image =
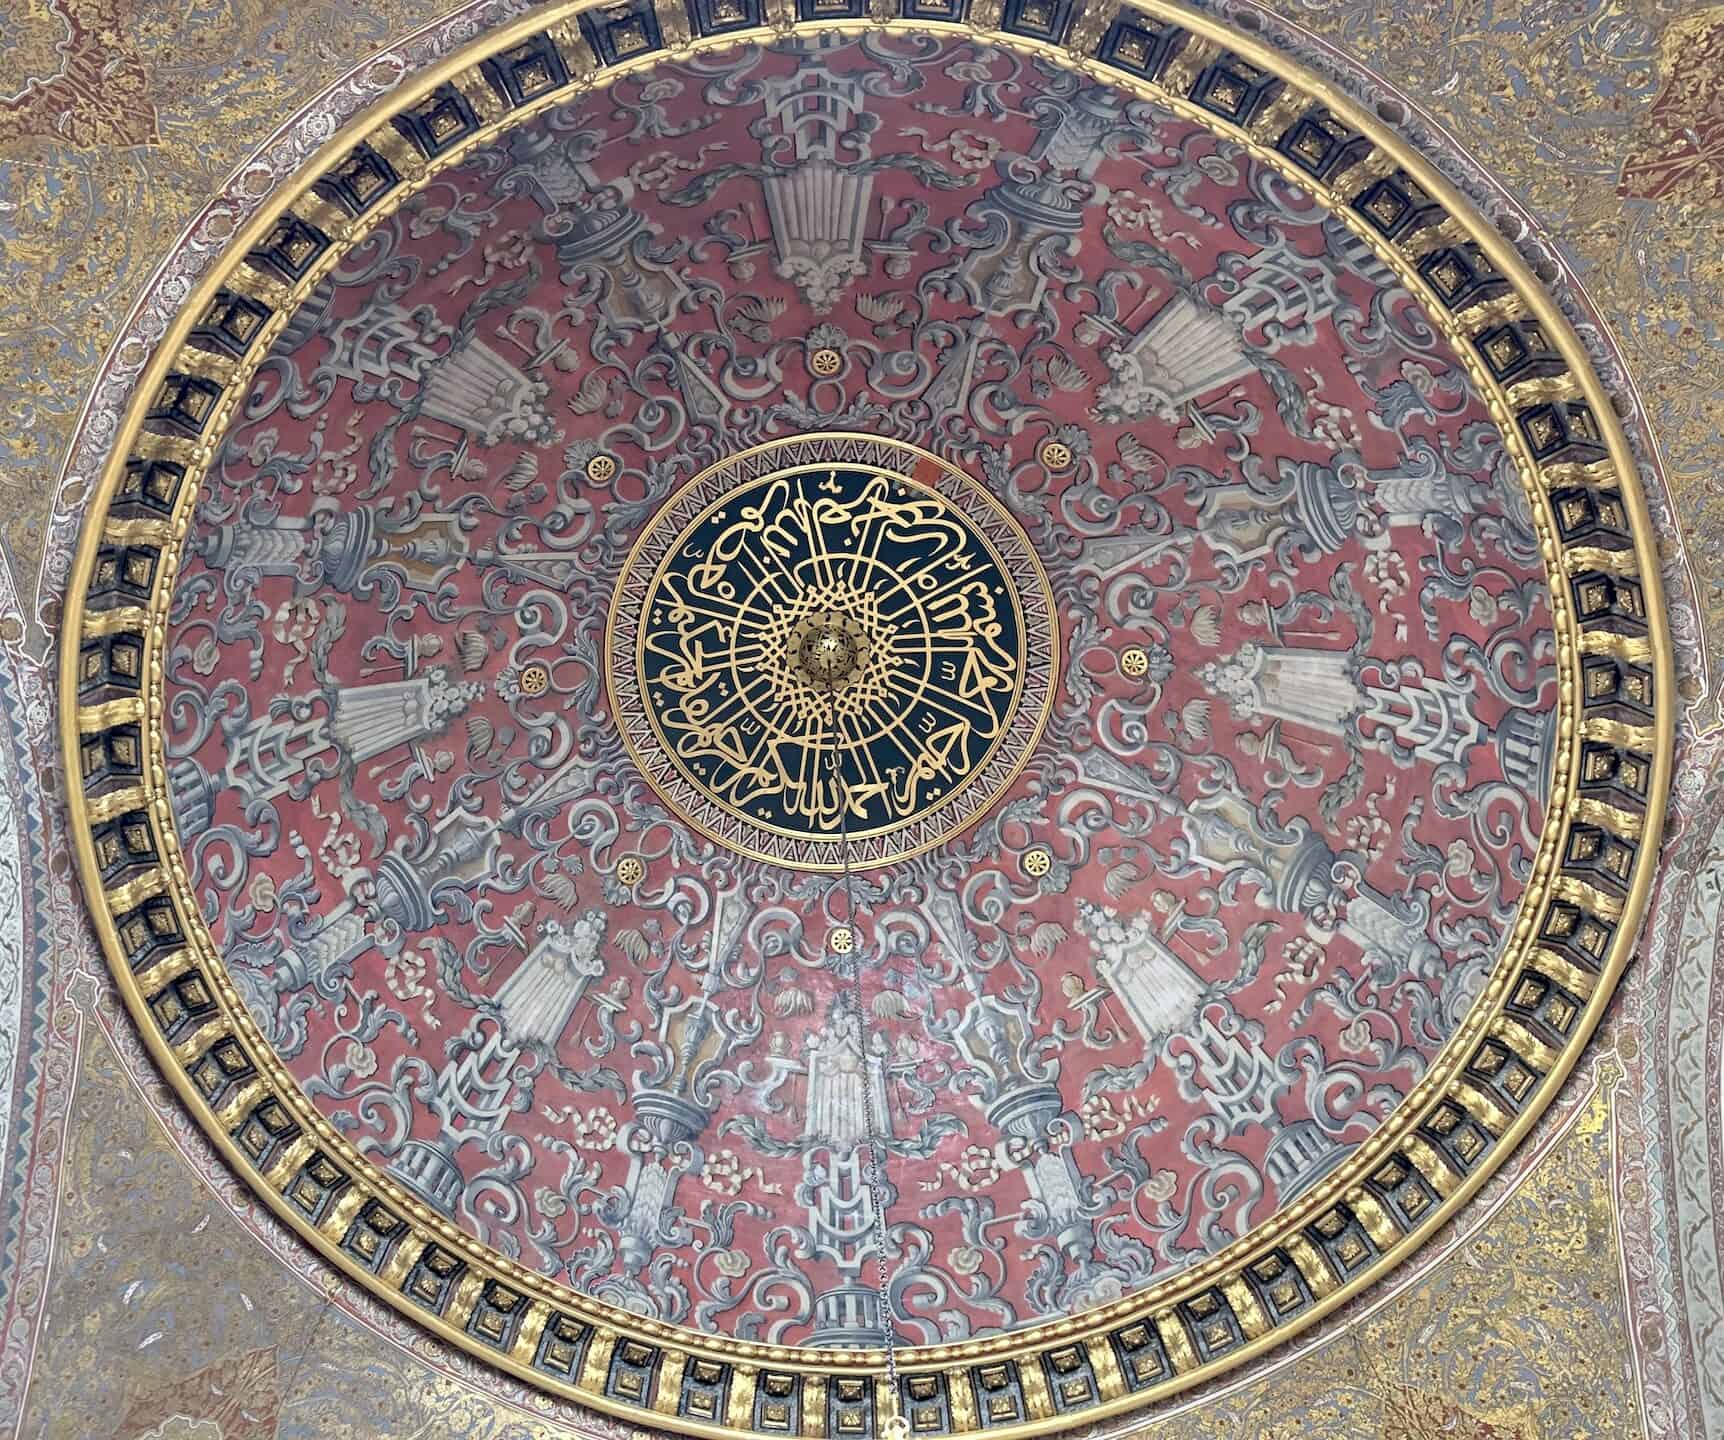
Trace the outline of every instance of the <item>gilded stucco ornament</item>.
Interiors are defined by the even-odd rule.
[[[1576,340],[1504,242],[1377,122],[1256,43],[1174,6],[756,7],[550,6],[400,87],[249,225],[161,342],[91,508],[67,600],[61,719],[83,882],[121,990],[158,1061],[213,1140],[277,1213],[353,1279],[496,1366],[604,1411],[700,1434],[868,1435],[894,1409],[920,1434],[1043,1431],[1151,1403],[1254,1356],[1354,1295],[1452,1215],[1531,1125],[1584,1046],[1622,969],[1643,908],[1670,769],[1671,659],[1646,513],[1622,435]],[[817,434],[852,447],[735,477],[747,486],[813,484],[794,554],[890,505],[895,538],[930,526],[985,584],[962,616],[975,731],[1024,729],[1009,761],[988,744],[904,757],[923,838],[896,845],[903,811],[873,817],[880,879],[850,942],[916,980],[873,992],[870,1025],[821,984],[824,800],[785,764],[763,822],[801,852],[777,855],[689,812],[740,793],[711,767],[770,769],[689,705],[712,667],[770,665],[781,740],[804,736],[820,704],[880,705],[896,680],[879,594],[820,592],[712,633],[677,624],[700,565],[753,553],[698,494],[702,477]],[[589,144],[570,102],[680,63],[760,66],[760,162],[706,154],[697,124],[661,156]],[[858,1074],[876,1077],[894,1154],[896,1266],[943,1296],[898,1295],[902,1394],[883,1404],[879,1325],[852,1283],[867,1206],[843,1196]],[[519,209],[521,250],[446,257],[456,283],[399,308],[365,267],[457,166]],[[989,107],[994,65],[1046,86],[1061,123],[1020,143],[952,121],[905,150],[872,125],[891,75],[971,41],[937,103]],[[1210,244],[1195,216],[1093,178],[1127,99],[1205,151],[1191,206],[1236,200],[1240,240]],[[404,464],[441,477],[392,507],[357,492],[314,395],[289,381],[303,351],[369,407],[377,490]],[[1496,786],[1526,824],[1499,860],[1462,815],[1411,860],[1442,880],[1388,894],[1400,822],[1430,823],[1454,784]],[[679,270],[665,217],[734,161],[758,187],[772,240],[719,213]],[[1262,1212],[1156,1224],[1202,1185],[1201,1138],[1248,1136],[1228,1164],[1266,1184]],[[1425,1029],[1384,1060],[1386,1010],[1297,1031],[1355,988],[1403,986]],[[1292,1087],[1303,1056],[1316,1077],[1374,1073],[1395,1103],[1347,1121]],[[790,387],[789,354],[808,353],[799,440],[746,434],[738,415]],[[1492,699],[1443,670],[1441,640],[1526,657]],[[798,227],[816,192],[906,208],[855,234]],[[989,1258],[995,1204],[1015,1206],[1013,1245],[1046,1247],[1052,1291]],[[761,1279],[769,1225],[803,1226],[821,1260]],[[609,605],[654,526],[693,552],[640,572],[638,604]],[[548,1205],[508,1173],[555,1153],[569,1179]],[[1381,425],[1352,427],[1337,389],[1370,382]],[[612,1264],[557,1233],[566,1213],[610,1236]],[[281,913],[218,891],[252,864]],[[751,57],[737,42],[802,32],[831,43]],[[918,186],[952,197],[949,224],[917,231]],[[735,1290],[769,1283],[820,1303],[744,1306]],[[386,1099],[378,1048],[430,1098]],[[652,773],[648,742],[685,763],[686,796]],[[1300,348],[1347,325],[1352,368]],[[746,1088],[765,1120],[722,1129],[720,1108]],[[1285,774],[1284,787],[1323,829],[1239,777]],[[975,806],[946,824],[934,816],[940,776]],[[1171,1114],[1189,1120],[1186,1155],[1154,1141]],[[575,296],[560,327],[531,285]],[[808,335],[774,334],[793,302],[808,307]],[[1244,467],[1273,432],[1285,464]],[[605,1074],[627,1035],[642,1069]],[[341,1030],[349,986],[367,1029]],[[398,1101],[398,1134],[367,1128]]]

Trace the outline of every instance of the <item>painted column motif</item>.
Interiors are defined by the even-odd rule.
[[[494,1151],[509,1115],[532,1104],[532,1076],[556,1053],[563,1034],[591,986],[607,973],[601,949],[606,926],[603,913],[594,909],[567,927],[555,921],[546,922],[544,934],[451,1047],[451,1058],[437,1074],[424,1103],[441,1128],[435,1137],[411,1138],[390,1161],[390,1169],[445,1214],[453,1214],[466,1184],[456,1154],[463,1145],[476,1145],[482,1154]]]
[[[764,117],[758,123],[768,170],[761,180],[773,240],[775,273],[796,286],[815,314],[829,312],[851,281],[867,272],[862,245],[873,191],[873,171],[858,163],[870,159],[865,112],[866,92],[859,78],[837,75],[822,64],[812,63],[793,76],[773,78],[764,83]]]
[[[884,1177],[891,1172],[887,1156],[871,1157],[866,1144],[871,1130],[889,1144],[896,1135],[891,1111],[887,1045],[880,1033],[872,1033],[864,1047],[860,1018],[849,1004],[841,1000],[832,1019],[809,1039],[806,1054],[806,1118],[802,1129],[803,1179],[797,1193],[806,1210],[811,1242],[836,1270],[841,1282],[814,1297],[813,1343],[850,1347],[883,1345],[886,1325],[871,1274],[878,1248],[878,1222],[868,1175],[870,1158],[878,1159],[889,1206],[892,1192]],[[870,1092],[873,1105],[871,1115],[866,1106]]]

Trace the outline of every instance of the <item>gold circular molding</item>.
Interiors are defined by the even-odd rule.
[[[78,869],[120,991],[163,1072],[228,1161],[288,1224],[349,1277],[449,1341],[539,1387],[625,1419],[707,1436],[866,1434],[832,1417],[904,1411],[913,1433],[1028,1435],[1102,1420],[1206,1381],[1317,1321],[1397,1264],[1469,1199],[1536,1120],[1576,1062],[1621,976],[1647,900],[1669,782],[1675,700],[1669,638],[1651,525],[1630,449],[1580,342],[1514,250],[1431,165],[1349,97],[1214,17],[1157,0],[1126,7],[1010,7],[974,0],[961,22],[897,18],[891,0],[837,19],[800,21],[786,1],[711,8],[637,2],[627,7],[549,3],[411,78],[325,145],[298,179],[267,202],[191,295],[142,377],[85,523],[64,606],[59,716]],[[1315,197],[1416,295],[1472,374],[1524,482],[1546,563],[1561,697],[1549,810],[1516,925],[1474,1006],[1420,1084],[1340,1169],[1262,1226],[1195,1267],[1121,1301],[1001,1336],[906,1351],[898,1396],[889,1398],[882,1353],[797,1349],[727,1339],[643,1319],[577,1294],[475,1242],[371,1166],[312,1106],[261,1040],[195,906],[167,798],[162,720],[164,619],[201,478],[259,363],[299,302],[335,263],[437,173],[523,119],[665,59],[785,34],[875,27],[968,35],[1092,74],[1222,136]],[[397,177],[350,214],[314,190],[363,142],[389,155]],[[465,135],[410,143],[411,120],[441,86],[459,90],[477,123]],[[1502,384],[1494,351],[1519,324],[1536,327],[1550,353],[1539,377]],[[236,296],[258,317],[226,352],[195,340]],[[168,402],[182,404],[189,434],[146,432],[145,416]],[[245,257],[279,241],[298,272],[267,275]],[[308,258],[287,253],[308,228],[330,243]],[[714,33],[691,34],[691,13],[710,16]],[[605,38],[625,22],[641,44]],[[1324,168],[1338,138],[1348,163]]]
[[[670,497],[644,528],[624,565],[606,628],[607,684],[613,716],[632,759],[666,806],[687,824],[735,853],[794,869],[839,870],[846,848],[856,866],[885,864],[939,846],[985,813],[1021,773],[1046,725],[1058,668],[1059,633],[1048,575],[1016,520],[986,489],[954,465],[902,441],[834,431],[765,442],[711,466]],[[849,826],[841,828],[830,764],[835,747],[843,770]]]
[[[1071,466],[1075,457],[1071,447],[1062,441],[1052,440],[1045,443],[1040,450],[1040,460],[1047,469],[1055,471],[1063,471]]]

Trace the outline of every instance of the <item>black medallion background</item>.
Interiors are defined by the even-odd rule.
[[[651,583],[637,650],[648,716],[660,743],[689,781],[732,812],[764,828],[791,836],[830,837],[840,830],[840,804],[848,803],[845,826],[858,836],[882,832],[935,808],[983,767],[1003,735],[1022,688],[1025,626],[1018,597],[993,546],[942,494],[901,474],[858,465],[816,465],[762,477],[725,494],[684,531]],[[808,635],[822,627],[842,628],[854,660],[835,685],[811,674],[800,658]]]

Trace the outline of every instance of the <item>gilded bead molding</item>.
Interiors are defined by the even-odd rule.
[[[362,1159],[301,1095],[258,1036],[198,916],[167,801],[162,723],[164,618],[200,480],[236,404],[293,310],[348,249],[438,173],[519,120],[676,53],[806,29],[956,29],[1074,66],[1210,127],[1321,199],[1422,300],[1472,374],[1526,484],[1548,574],[1562,695],[1549,817],[1517,924],[1482,995],[1435,1066],[1388,1122],[1329,1179],[1240,1242],[1148,1292],[1006,1337],[908,1351],[898,1400],[914,1434],[1037,1434],[1155,1402],[1258,1354],[1338,1306],[1391,1267],[1465,1202],[1536,1118],[1574,1064],[1625,966],[1650,886],[1671,764],[1674,697],[1669,636],[1648,516],[1624,437],[1576,338],[1515,253],[1429,165],[1346,98],[1250,39],[1176,5],[964,0],[694,0],[684,7],[629,0],[606,6],[550,4],[413,79],[325,146],[300,183],[268,204],[188,302],[144,376],[87,519],[65,606],[60,715],[80,871],[118,986],[164,1072],[230,1161],[289,1224],[348,1276],[454,1343],[539,1386],[610,1413],[702,1435],[868,1436],[881,1409],[882,1357],[731,1342],[625,1314],[556,1286],[459,1232]],[[837,376],[842,356],[813,351],[811,372]]]

